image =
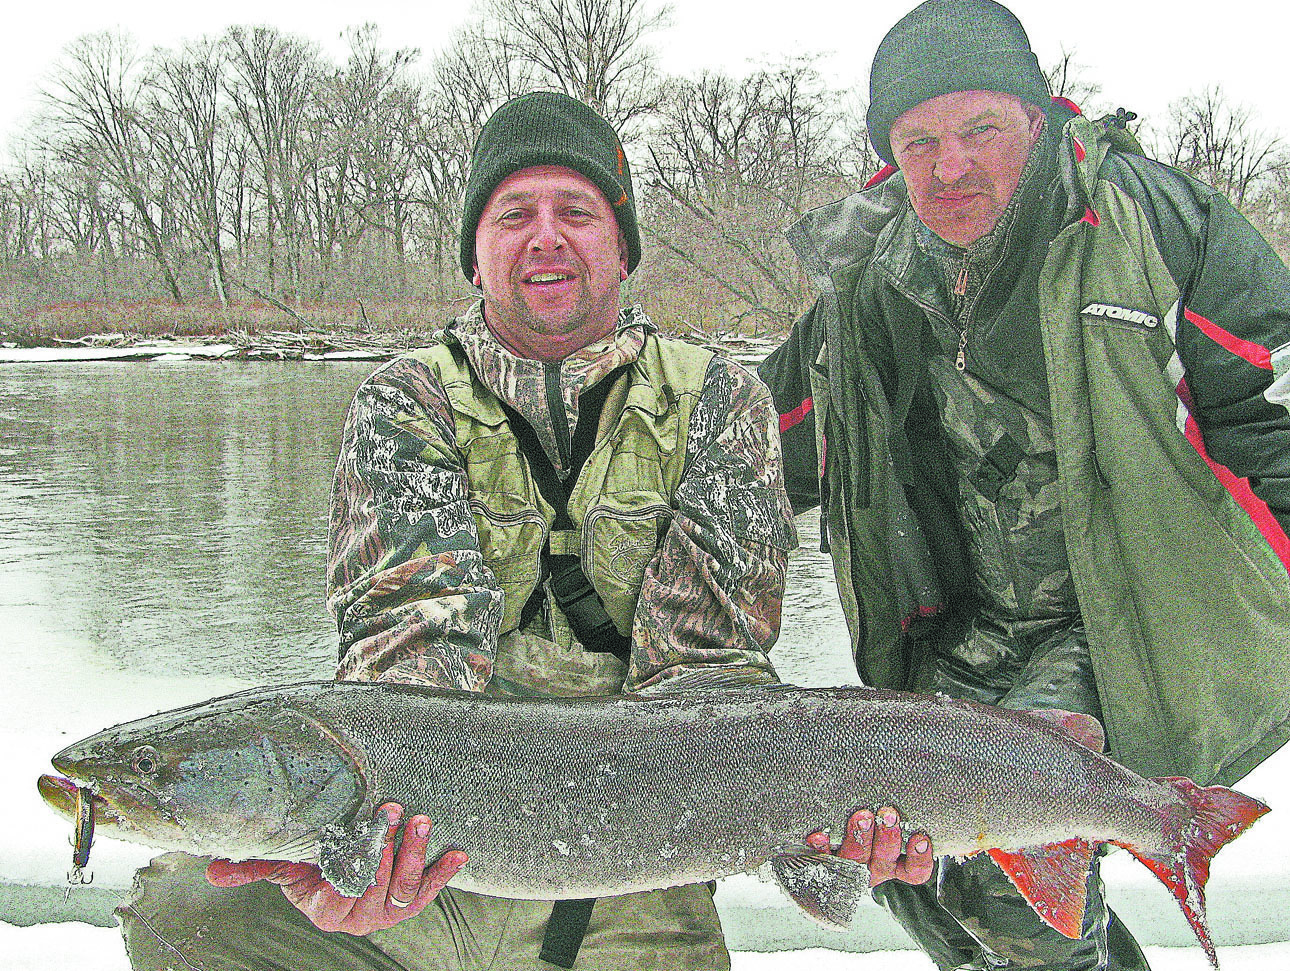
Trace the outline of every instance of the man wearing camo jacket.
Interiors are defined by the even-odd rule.
[[[660,337],[640,307],[620,308],[620,284],[640,261],[640,245],[629,166],[614,130],[587,106],[561,94],[540,92],[506,103],[486,124],[474,150],[461,232],[461,270],[482,292],[482,300],[449,325],[441,340],[383,366],[359,388],[347,418],[333,487],[328,601],[340,630],[339,678],[431,685],[509,695],[593,695],[762,684],[777,680],[767,654],[778,633],[787,555],[796,541],[783,484],[775,412],[767,390],[751,372],[704,349]],[[134,904],[120,913],[135,968],[168,966],[173,956],[158,941],[179,941],[200,967],[441,969],[722,969],[730,965],[709,886],[689,886],[583,902],[501,901],[444,885],[466,861],[458,851],[427,862],[431,820],[388,807],[398,845],[363,898],[342,898],[307,864],[213,862],[205,872],[214,889],[192,875],[192,864],[163,857],[142,873]],[[917,833],[906,841],[888,807],[872,807],[853,816],[836,853],[870,865],[871,881],[927,879],[932,849]]]

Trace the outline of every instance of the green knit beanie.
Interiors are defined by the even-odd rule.
[[[901,19],[884,37],[877,50],[871,71],[870,102],[867,118],[869,136],[878,154],[889,163],[895,164],[889,138],[891,125],[908,110],[939,95],[970,90],[987,90],[1011,94],[1046,111],[1051,103],[1048,84],[1021,24],[1009,10],[992,0],[926,0]]]
[[[558,165],[574,169],[595,184],[608,200],[628,246],[628,271],[632,272],[640,260],[641,248],[630,170],[618,136],[610,124],[584,103],[558,92],[544,91],[520,96],[499,107],[484,125],[474,148],[465,194],[460,239],[460,265],[468,280],[473,278],[476,228],[480,217],[496,186],[513,172],[538,165]]]

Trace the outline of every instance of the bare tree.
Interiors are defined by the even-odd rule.
[[[1100,84],[1087,78],[1084,74],[1085,66],[1075,60],[1075,51],[1068,51],[1063,47],[1059,58],[1056,63],[1043,70],[1051,92],[1055,96],[1065,98],[1078,106],[1086,113],[1095,113],[1099,111],[1098,102],[1102,89]]]
[[[107,265],[116,261],[118,244],[114,237],[121,238],[126,223],[122,196],[106,183],[96,166],[57,160],[52,160],[39,170],[39,175],[28,168],[29,180],[39,178],[43,196],[46,225],[45,245],[48,251],[53,240],[68,248],[83,260],[98,256],[102,264]]]
[[[592,106],[621,132],[657,106],[658,85],[653,53],[643,39],[668,23],[671,8],[648,9],[645,0],[486,0],[488,24],[497,28],[496,39],[510,48],[514,55],[538,70],[543,81]]]
[[[304,146],[301,139],[311,99],[324,71],[315,44],[279,33],[275,28],[234,26],[224,34],[232,76],[229,91],[235,114],[248,138],[254,160],[258,163],[259,189],[264,207],[264,244],[266,248],[266,276],[270,290],[283,286],[292,293],[300,287],[302,244]],[[279,279],[278,249],[285,248],[287,260],[286,281]]]
[[[1261,196],[1277,185],[1279,176],[1286,171],[1290,160],[1281,137],[1256,128],[1249,107],[1229,104],[1219,87],[1214,86],[1174,102],[1170,107],[1170,119],[1161,143],[1156,146],[1156,156],[1222,191],[1239,210],[1252,211],[1258,207]]]
[[[176,302],[184,302],[177,276],[168,255],[163,227],[166,216],[158,201],[162,193],[162,179],[144,115],[146,108],[145,75],[131,42],[119,34],[102,33],[80,38],[67,48],[67,62],[55,72],[51,86],[43,92],[54,134],[53,148],[57,156],[70,166],[92,166],[130,204],[132,220],[141,232],[147,250],[161,273],[167,289]]]
[[[0,244],[4,261],[42,259],[50,256],[52,232],[48,204],[51,197],[44,169],[28,166],[18,171],[9,173],[0,178]]]
[[[1249,216],[1285,261],[1290,262],[1290,167],[1282,167],[1270,176],[1270,185],[1260,194],[1257,209]]]
[[[835,102],[808,58],[737,79],[709,72],[692,81],[674,79],[666,87],[659,128],[651,134],[650,160],[642,175],[648,206],[650,235],[674,264],[706,281],[708,291],[736,304],[735,316],[783,323],[797,313],[803,294],[803,279],[782,238],[781,228],[809,207],[844,194],[848,185],[841,163],[840,117],[831,107]]]
[[[886,163],[876,152],[869,137],[867,125],[867,102],[853,90],[842,93],[838,101],[839,151],[837,159],[840,170],[849,186],[862,186],[885,167]]]
[[[178,201],[174,217],[184,224],[205,255],[212,288],[220,303],[228,303],[227,273],[224,258],[224,220],[222,216],[221,189],[229,156],[225,146],[230,126],[224,114],[226,67],[222,45],[204,40],[188,45],[176,54],[158,51],[152,55],[147,117],[151,130],[151,140],[175,182]]]
[[[472,148],[486,120],[502,103],[538,87],[535,68],[520,57],[505,37],[491,36],[481,23],[471,23],[459,30],[432,66],[418,126],[409,141],[416,156],[414,197],[418,208],[424,215],[422,248],[430,254],[441,275],[456,280],[456,237]]]
[[[318,240],[319,253],[329,254],[340,242],[352,247],[363,235],[377,236],[390,246],[401,274],[412,220],[411,200],[417,159],[411,141],[418,131],[424,93],[409,73],[420,52],[409,47],[386,52],[379,47],[379,31],[369,25],[349,32],[351,52],[345,68],[323,87],[321,113],[332,133],[334,207],[329,216],[317,220],[319,228],[328,227]]]

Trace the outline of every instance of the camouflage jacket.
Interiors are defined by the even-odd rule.
[[[463,456],[456,448],[454,415],[442,383],[424,363],[411,355],[398,358],[374,373],[358,390],[346,420],[332,495],[327,601],[341,632],[340,678],[415,682],[480,691],[490,682],[503,610],[503,591],[486,561]],[[767,654],[778,634],[788,552],[797,542],[783,483],[774,407],[764,386],[752,373],[732,362],[714,356],[690,420],[682,478],[672,497],[673,514],[646,569],[632,635],[627,689],[642,690],[703,680],[752,682],[775,680]],[[569,356],[557,368],[562,417],[549,405],[553,365],[515,357],[488,332],[479,305],[450,325],[446,337],[460,347],[479,382],[529,421],[555,469],[565,472],[566,442],[576,426],[581,393],[624,364],[635,361],[647,341],[661,340],[640,308],[624,309],[615,335]]]

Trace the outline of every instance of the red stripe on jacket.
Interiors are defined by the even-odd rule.
[[[884,181],[899,170],[895,165],[887,164],[876,173],[863,185],[862,189],[868,189]]]
[[[808,397],[798,406],[789,412],[779,416],[779,430],[781,435],[802,422],[813,409],[813,398]]]
[[[1176,389],[1180,399],[1186,407],[1188,412],[1184,428],[1186,438],[1208,465],[1216,477],[1237,503],[1248,515],[1283,564],[1290,572],[1290,539],[1265,502],[1254,493],[1247,478],[1238,477],[1227,467],[1209,457],[1198,423],[1194,417],[1190,391],[1184,379]]]
[[[1236,356],[1257,367],[1267,370],[1272,370],[1271,355],[1269,349],[1235,336],[1223,328],[1188,308],[1184,308],[1184,316],[1212,340]]]

